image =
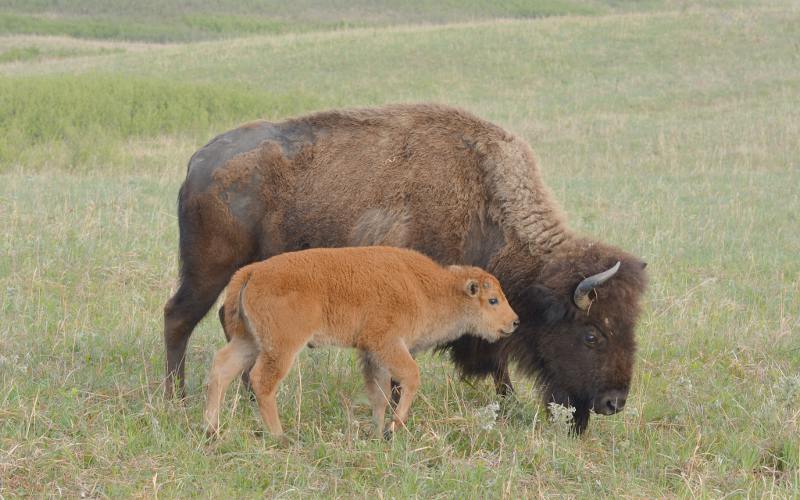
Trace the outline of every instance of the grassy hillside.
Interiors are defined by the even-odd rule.
[[[789,3],[578,2],[510,3],[486,9],[464,2],[389,4],[365,0],[349,10],[334,2],[317,9],[304,1],[283,12],[278,6],[262,19],[282,23],[278,35],[262,29],[183,30],[180,18],[225,15],[261,22],[248,1],[153,3],[140,9],[129,1],[0,2],[0,43],[0,495],[172,496],[207,495],[514,497],[541,495],[590,496],[800,496],[800,177],[800,9]],[[368,438],[369,409],[353,353],[334,350],[305,351],[279,394],[281,417],[294,442],[284,447],[254,432],[261,424],[244,390],[229,395],[221,440],[207,444],[200,433],[204,382],[211,358],[224,339],[215,318],[206,318],[193,336],[188,356],[189,398],[184,406],[163,400],[157,386],[162,376],[161,308],[175,286],[177,263],[176,195],[190,154],[216,133],[258,116],[274,119],[325,108],[425,100],[461,105],[518,133],[534,146],[546,179],[577,228],[646,258],[652,279],[640,328],[638,362],[627,410],[614,417],[595,417],[584,439],[568,439],[564,424],[548,422],[532,383],[512,374],[519,393],[493,417],[491,383],[460,381],[447,360],[429,355],[421,357],[423,385],[407,432],[388,443]],[[41,33],[96,37],[104,40],[31,35],[6,20],[14,16],[87,26],[105,20],[153,27],[154,37],[31,28]],[[159,46],[125,39],[182,42]]]
[[[475,0],[454,0],[439,2],[420,0],[397,2],[382,0],[335,0],[323,2],[312,0],[297,0],[290,2],[278,0],[180,0],[176,1],[146,0],[73,0],[66,2],[55,0],[0,0],[0,33],[66,35],[74,37],[149,41],[154,42],[187,41],[258,34],[268,34],[338,29],[356,26],[419,23],[446,23],[501,18],[532,18],[568,15],[598,15],[724,6],[732,8],[765,4],[752,0],[706,0],[691,3],[680,0],[515,0],[499,2],[483,2]],[[789,0],[770,0],[772,5],[789,4]]]

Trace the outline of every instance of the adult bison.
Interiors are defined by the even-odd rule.
[[[591,410],[604,414],[616,413],[625,405],[635,352],[634,330],[646,281],[644,262],[620,249],[572,234],[542,181],[530,148],[520,139],[497,126],[458,109],[436,105],[394,105],[380,108],[324,112],[276,123],[256,121],[220,135],[193,155],[178,200],[181,268],[179,289],[165,306],[165,333],[168,393],[176,386],[183,392],[184,354],[193,328],[214,303],[234,272],[243,265],[283,252],[305,248],[386,244],[414,248],[445,264],[462,263],[484,267],[498,277],[522,323],[515,335],[494,344],[466,336],[446,346],[459,370],[467,376],[493,375],[498,394],[511,390],[508,363],[513,360],[523,372],[539,380],[545,400],[574,406],[576,431],[585,431]]]

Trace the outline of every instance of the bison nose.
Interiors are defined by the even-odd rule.
[[[619,412],[624,408],[626,401],[627,391],[615,390],[607,392],[601,397],[596,412],[606,415],[610,415]]]

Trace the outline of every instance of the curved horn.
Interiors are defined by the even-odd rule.
[[[601,285],[616,274],[620,268],[621,262],[618,261],[612,268],[597,274],[588,277],[582,280],[576,288],[573,297],[574,302],[578,308],[585,311],[589,309],[592,301],[589,297],[590,292],[597,286]]]

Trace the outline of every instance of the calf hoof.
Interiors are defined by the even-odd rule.
[[[383,433],[383,436],[385,440],[390,440],[393,438],[395,430],[396,430],[397,426],[396,422],[392,421],[386,427]]]
[[[204,434],[207,441],[212,441],[219,437],[219,428],[207,427]]]

